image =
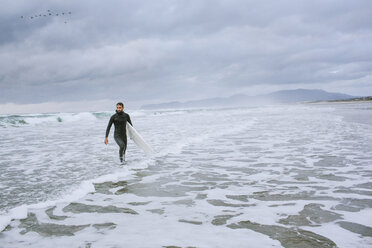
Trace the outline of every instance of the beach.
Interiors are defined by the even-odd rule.
[[[300,104],[220,109],[214,108],[159,110],[128,110],[135,128],[155,151],[155,155],[147,155],[129,140],[125,164],[120,163],[116,145],[111,132],[108,146],[103,143],[107,123],[113,112],[58,113],[17,115],[0,115],[0,247],[183,247],[372,247],[372,102],[346,104]]]

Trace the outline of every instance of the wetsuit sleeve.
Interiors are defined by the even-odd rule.
[[[130,118],[129,114],[126,116],[128,116],[127,123],[128,121],[131,125],[132,127],[133,125]]]
[[[110,130],[114,120],[114,116],[111,117],[106,130],[106,136],[104,137],[108,138]]]

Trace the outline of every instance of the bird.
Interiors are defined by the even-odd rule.
[[[32,19],[40,17],[55,16],[60,16],[69,15],[67,14],[71,15],[72,13],[71,11],[65,12],[56,13],[51,11],[51,10],[48,9],[46,13],[34,14],[36,15],[29,16],[31,20]],[[21,19],[27,18],[27,16],[22,16],[24,15],[20,16]],[[64,21],[65,25],[67,22],[68,21]]]

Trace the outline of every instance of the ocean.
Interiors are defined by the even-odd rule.
[[[148,156],[129,140],[125,163],[120,163],[117,146],[111,132],[108,145],[104,144],[105,130],[112,112],[57,113],[49,114],[0,115],[0,248],[38,247],[135,247],[143,248],[164,247],[222,247],[372,247],[372,103],[298,104],[242,108],[165,110],[128,110],[134,126],[157,154]]]

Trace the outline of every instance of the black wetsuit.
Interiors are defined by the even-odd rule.
[[[125,153],[127,145],[126,124],[128,122],[132,125],[130,117],[128,114],[122,111],[123,112],[117,112],[116,114],[112,115],[108,124],[106,131],[106,136],[104,137],[108,138],[111,127],[114,122],[115,129],[114,134],[114,138],[116,142],[119,146],[120,147],[119,154],[121,162],[123,160],[123,156]]]

